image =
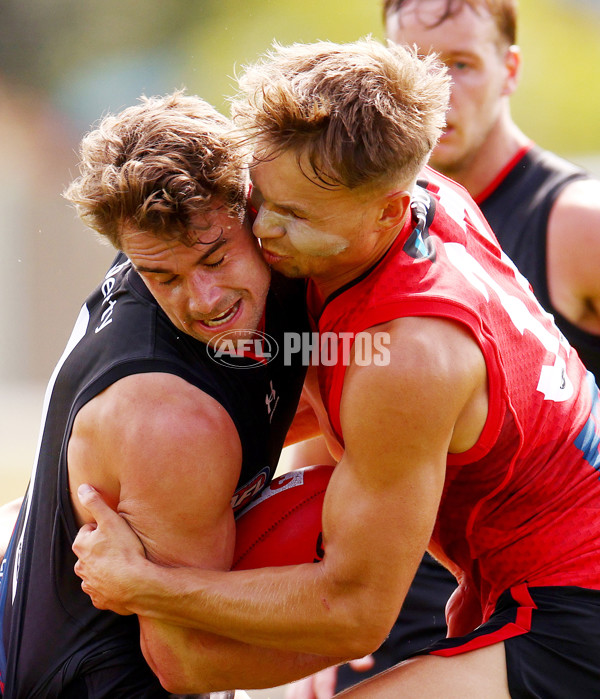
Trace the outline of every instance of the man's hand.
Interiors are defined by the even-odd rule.
[[[133,612],[127,607],[129,591],[135,587],[136,572],[146,559],[144,549],[140,540],[125,520],[110,507],[96,490],[87,484],[82,484],[78,490],[79,500],[94,522],[82,526],[72,546],[73,551],[79,559],[74,568],[75,572],[82,580],[82,589],[90,596],[94,606],[100,609],[109,609],[124,616]]]
[[[450,597],[446,605],[446,615],[448,627],[448,637],[454,637],[461,636],[471,632],[483,622],[483,614],[479,597],[473,587],[463,580],[457,587]]]
[[[332,666],[310,676],[293,683],[286,689],[285,699],[332,699],[335,693],[337,678],[338,666]],[[372,655],[368,655],[360,659],[354,660],[349,663],[353,670],[357,672],[365,672],[369,670],[373,667],[375,661]]]

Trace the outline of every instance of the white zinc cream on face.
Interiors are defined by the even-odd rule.
[[[287,236],[291,244],[299,252],[303,254],[320,257],[326,257],[339,254],[349,246],[349,241],[342,236],[325,232],[313,227],[305,221],[289,214],[278,213],[261,206],[255,224],[260,226],[266,231],[271,231],[275,234],[275,229],[279,228],[282,232],[281,237]]]

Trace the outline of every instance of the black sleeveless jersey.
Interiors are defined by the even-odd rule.
[[[549,296],[547,274],[547,231],[548,221],[553,204],[565,186],[576,180],[589,178],[590,174],[550,152],[534,146],[516,163],[491,193],[478,203],[504,250],[531,284],[536,296],[544,308],[554,316],[556,323],[589,370],[600,380],[600,337],[584,331],[565,318],[552,304]],[[580,254],[579,250],[572,254]]]
[[[180,332],[162,311],[125,256],[119,254],[104,280],[83,305],[70,339],[49,384],[44,403],[44,416],[37,456],[28,491],[1,570],[0,589],[0,681],[4,699],[101,698],[169,697],[148,667],[139,649],[139,627],[136,616],[119,616],[111,612],[95,610],[72,570],[76,560],[70,546],[78,530],[69,498],[66,450],[75,417],[80,408],[108,386],[127,375],[149,372],[167,372],[181,377],[222,403],[239,431],[243,454],[241,473],[233,504],[238,507],[270,481],[301,392],[305,372],[300,355],[282,352],[284,332],[309,332],[304,300],[304,283],[273,275],[262,327],[272,352],[262,352],[262,362],[248,356],[228,356],[225,363],[206,345]]]

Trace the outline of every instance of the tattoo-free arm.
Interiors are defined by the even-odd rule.
[[[76,553],[91,552],[106,569],[99,575],[114,600],[128,593],[136,583],[128,572],[129,559],[145,556],[165,569],[178,566],[225,570],[230,566],[236,529],[230,503],[240,473],[241,447],[236,429],[227,413],[215,400],[175,376],[158,374],[144,374],[120,380],[83,408],[76,420],[68,454],[72,493],[85,481],[95,486],[94,490],[81,486],[84,506],[74,497],[80,522],[96,519],[98,524],[84,527],[75,547]],[[269,686],[290,681],[338,660],[310,657],[259,648],[201,631],[191,630],[139,615],[141,646],[146,659],[169,692],[188,693],[246,686]],[[98,494],[102,493],[111,506],[105,504]],[[128,611],[119,604],[116,611]],[[176,598],[176,589],[168,593]]]
[[[547,272],[549,293],[553,304],[569,321],[583,330],[600,336],[600,180],[577,180],[566,187],[553,206],[548,223],[547,244]]]

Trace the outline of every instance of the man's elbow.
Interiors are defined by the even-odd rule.
[[[208,693],[220,690],[215,684],[218,680],[210,675],[215,666],[205,667],[200,653],[194,654],[194,663],[183,657],[178,656],[169,644],[160,643],[149,641],[149,637],[142,634],[140,639],[142,651],[147,663],[158,679],[162,687],[168,692],[175,695]]]
[[[162,687],[171,694],[176,695],[185,695],[208,694],[217,691],[221,691],[228,688],[221,686],[222,682],[211,676],[209,671],[199,671],[198,667],[192,668],[176,664],[163,665],[152,663],[151,668],[156,675]]]
[[[175,695],[207,694],[211,691],[187,683],[181,676],[174,676],[170,673],[166,674],[160,673],[156,673],[163,689],[170,694]]]
[[[376,651],[386,639],[397,617],[383,610],[374,610],[373,599],[363,599],[356,597],[340,604],[338,616],[340,622],[334,632],[334,627],[330,627],[332,632],[328,640],[327,647],[320,646],[319,651],[322,655],[342,656],[349,660],[365,656]]]
[[[177,696],[184,695],[195,695],[208,696],[213,692],[224,691],[222,687],[209,686],[195,682],[187,682],[184,678],[169,676],[170,677],[161,676],[159,680],[163,689],[171,695]]]
[[[338,640],[332,648],[330,652],[335,655],[344,657],[347,661],[363,657],[375,652],[382,644],[388,636],[391,627],[376,626],[372,624],[351,625],[342,639]]]

